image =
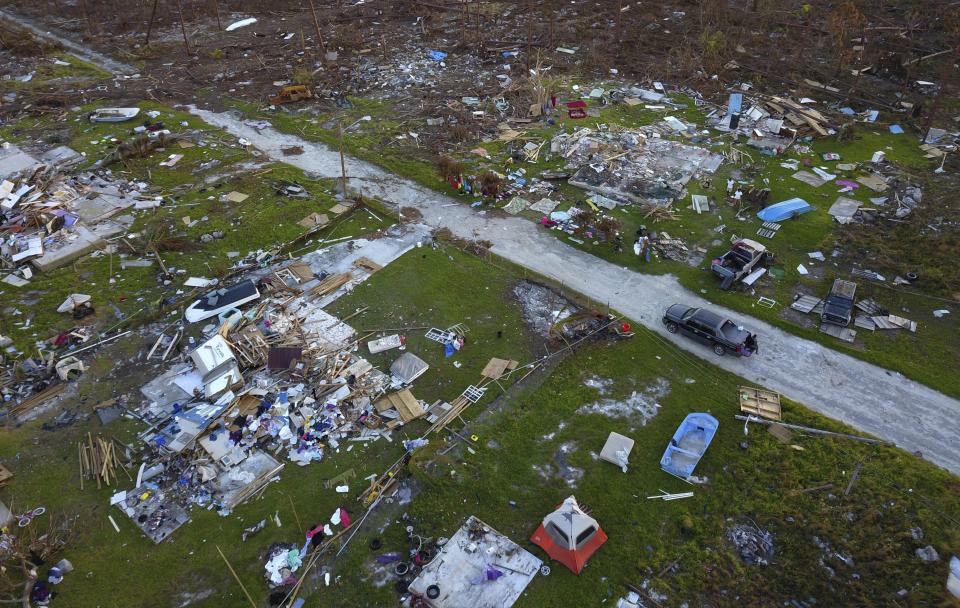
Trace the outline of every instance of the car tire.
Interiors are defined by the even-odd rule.
[[[713,349],[713,350],[718,356],[722,356],[726,353],[726,349],[723,345],[719,344],[714,344]]]
[[[673,322],[669,322],[666,324],[666,328],[669,333],[673,334],[677,333],[678,329],[679,329],[677,324]]]

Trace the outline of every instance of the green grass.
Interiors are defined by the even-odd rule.
[[[746,438],[735,420],[737,377],[705,365],[643,331],[632,341],[584,345],[555,368],[509,390],[485,416],[489,399],[467,410],[468,433],[480,436],[475,451],[438,455],[444,439],[435,435],[410,466],[420,492],[409,505],[382,505],[338,560],[328,564],[334,582],[309,596],[307,606],[386,606],[397,600],[391,575],[378,588],[368,543],[373,536],[383,539],[383,551],[406,551],[405,525],[413,525],[419,535],[448,536],[472,513],[538,554],[526,541],[544,514],[571,492],[590,507],[610,537],[578,579],[554,562],[551,577],[536,579],[518,606],[596,605],[626,592],[623,583],[647,580],[673,602],[702,600],[725,606],[722,589],[735,589],[740,601],[755,605],[814,595],[820,603],[839,596],[850,603],[884,605],[901,586],[909,589],[911,606],[943,601],[944,561],[928,567],[913,557],[913,549],[931,542],[943,557],[960,549],[960,537],[951,521],[960,508],[955,478],[904,452],[836,439],[794,436],[802,452],[781,444],[756,425]],[[195,509],[192,521],[159,546],[148,542],[119,511],[106,507],[110,489],[77,489],[75,444],[89,429],[133,443],[140,424],[122,422],[100,432],[94,421],[48,433],[32,422],[0,436],[0,458],[17,476],[0,494],[15,509],[42,504],[53,513],[78,513],[78,538],[64,553],[78,568],[58,589],[71,607],[102,606],[108,589],[110,605],[171,606],[183,600],[181,593],[213,592],[195,607],[240,606],[246,601],[215,550],[219,545],[257,602],[267,597],[261,569],[266,548],[273,542],[300,542],[302,526],[324,520],[336,507],[345,506],[355,521],[362,511],[354,499],[368,474],[381,472],[400,455],[399,439],[418,436],[425,422],[401,428],[392,444],[383,441],[337,453],[301,469],[290,464],[260,498],[238,508],[228,518]],[[465,349],[449,360],[417,330],[406,331],[407,348],[432,365],[412,390],[421,399],[453,399],[492,356],[516,358],[525,364],[541,351],[541,341],[527,331],[509,291],[522,275],[495,267],[453,249],[417,248],[377,273],[330,309],[341,316],[367,305],[369,309],[349,321],[358,330],[465,322],[471,329]],[[690,411],[710,411],[721,420],[720,431],[696,473],[710,478],[707,485],[690,487],[662,473],[656,465],[664,446],[681,418]],[[130,338],[100,354],[100,359],[113,362],[81,378],[79,392],[88,399],[69,403],[83,412],[104,396],[132,392],[157,372],[145,366],[131,371],[125,359],[149,347],[150,339]],[[621,399],[660,380],[670,383],[657,415],[646,427],[635,420],[576,414],[578,407],[602,398]],[[722,536],[727,519],[751,520],[775,533],[776,555],[770,568],[748,567],[739,562]],[[613,429],[637,440],[628,474],[593,457]],[[855,559],[853,569],[826,557],[837,576],[830,579],[818,565],[814,534]],[[584,471],[573,489],[552,472],[545,477],[533,467],[551,468],[561,444],[568,446],[567,463]],[[788,402],[784,414],[790,422],[837,430],[850,430]],[[352,467],[358,475],[345,497],[323,488],[322,481]],[[695,490],[693,499],[661,504],[644,500],[660,488],[669,491]],[[276,513],[282,521],[242,544],[242,529]],[[593,375],[612,380],[606,396],[582,383]],[[864,466],[849,496],[842,493],[857,462]],[[803,488],[833,482],[831,492],[800,493]],[[370,359],[382,367],[400,353],[392,351]],[[924,541],[911,541],[909,527],[923,527]],[[677,573],[654,576],[678,557]],[[108,513],[121,525],[119,534],[108,524]]]
[[[0,321],[0,332],[11,337],[22,352],[31,352],[34,345],[76,325],[74,319],[55,310],[70,293],[90,293],[97,314],[82,321],[103,329],[121,325],[113,305],[134,325],[155,318],[160,300],[174,295],[188,276],[223,277],[239,258],[229,259],[226,252],[237,251],[243,256],[258,250],[268,251],[308,232],[296,222],[314,212],[324,213],[336,204],[330,181],[309,179],[304,171],[279,162],[250,170],[240,165],[253,159],[251,153],[192,115],[151,101],[138,103],[144,120],[152,110],[174,134],[193,133],[203,144],[185,148],[176,143],[166,150],[108,166],[113,174],[123,179],[146,181],[149,193],[165,196],[165,205],[153,211],[133,212],[135,219],[127,238],[139,250],[135,255],[122,245],[116,255],[85,256],[72,264],[46,273],[36,273],[29,285],[19,288],[4,285],[1,291],[8,295],[7,304],[23,313],[6,315]],[[85,115],[97,106],[88,104],[62,121],[49,115],[12,122],[0,128],[0,138],[43,149],[66,144],[87,157],[80,168],[88,168],[115,148],[117,140],[129,139],[136,120],[128,123],[89,123]],[[192,243],[190,250],[160,252],[167,266],[179,270],[170,286],[157,282],[158,267],[120,269],[121,253],[128,259],[146,258],[144,233],[161,223],[170,226],[169,234]],[[383,227],[381,220],[363,211],[336,219],[315,237],[335,238],[365,234]],[[272,181],[294,181],[309,189],[309,199],[284,198],[276,193]],[[242,203],[220,203],[219,197],[235,189],[250,196]],[[184,156],[173,168],[159,167],[159,163],[175,152]],[[225,237],[201,244],[200,236],[221,230]],[[207,219],[187,228],[182,218]]]
[[[842,163],[868,162],[874,151],[881,150],[910,175],[928,171],[932,165],[910,135],[889,135],[885,124],[858,124],[852,141],[839,143],[832,137],[798,144],[811,148],[806,154],[792,151],[781,157],[767,157],[741,143],[735,147],[749,155],[740,165],[723,164],[707,190],[694,180],[688,186],[690,194],[706,194],[717,204],[715,211],[699,215],[689,208],[689,195],[676,203],[676,220],[654,222],[635,207],[620,207],[611,214],[622,222],[626,251],[617,254],[609,244],[587,238],[582,245],[561,232],[552,232],[561,240],[601,258],[643,273],[675,273],[683,285],[712,301],[777,325],[782,329],[903,374],[952,396],[960,396],[960,382],[951,371],[960,359],[960,347],[952,337],[960,323],[954,315],[936,319],[931,312],[944,306],[942,301],[882,289],[860,281],[862,294],[874,294],[878,302],[895,313],[920,321],[919,333],[859,331],[857,344],[849,345],[822,334],[812,325],[813,317],[800,321],[785,310],[799,290],[825,295],[834,277],[847,275],[850,259],[858,257],[856,251],[846,250],[838,262],[831,254],[835,247],[845,250],[849,228],[840,227],[826,212],[839,195],[830,183],[816,189],[791,177],[794,172],[779,165],[786,160],[807,158],[843,179],[855,180],[864,171],[837,171],[834,161],[822,161],[821,153],[838,152]],[[448,195],[454,194],[429,163],[419,157],[410,146],[392,146],[392,138],[403,131],[390,117],[395,113],[389,102],[353,99],[353,108],[313,119],[281,112],[258,115],[270,119],[279,130],[338,146],[337,132],[317,126],[336,116],[348,125],[368,114],[375,119],[343,139],[347,152]],[[775,266],[786,270],[784,280],[762,279],[750,293],[721,291],[709,270],[710,260],[725,251],[733,234],[763,240],[776,256]],[[725,180],[736,170],[740,183],[771,188],[771,203],[799,196],[814,205],[815,210],[785,224],[775,238],[767,241],[754,235],[762,223],[751,212],[744,213],[747,221],[736,220],[734,210],[726,204]],[[683,110],[653,111],[618,103],[599,108],[599,117],[569,121],[562,112],[553,126],[540,125],[524,131],[524,137],[534,141],[549,140],[561,131],[604,124],[635,128],[672,115],[703,125],[704,112],[684,95],[674,99],[688,106]],[[464,142],[453,147],[453,156],[467,165],[469,174],[478,175],[486,170],[505,172],[522,166],[530,178],[543,171],[563,169],[564,159],[548,154],[548,145],[543,148],[537,163],[506,164],[510,145],[498,140]],[[662,259],[648,265],[631,253],[632,236],[641,224],[683,239],[704,260],[696,266]],[[587,196],[582,190],[562,181],[552,198],[563,201],[560,210]],[[869,199],[881,195],[864,187],[844,195],[873,207]],[[755,306],[759,295],[776,299],[779,305],[772,309]],[[827,263],[811,262],[807,253],[819,250],[827,256]],[[718,152],[729,149],[729,140],[717,139],[712,148]],[[490,161],[469,152],[479,146],[491,153]],[[802,263],[816,274],[803,277],[795,270]],[[727,225],[722,234],[713,230],[720,224]],[[524,215],[535,221],[540,218],[530,211]],[[465,202],[473,202],[477,197],[459,197]],[[881,273],[890,274],[888,268],[876,267]],[[396,157],[401,148],[410,154]]]
[[[309,140],[322,142],[337,150],[341,144],[339,126],[345,128],[342,143],[346,154],[375,163],[392,172],[406,177],[428,187],[437,188],[439,179],[433,162],[436,154],[427,147],[413,148],[396,138],[402,136],[413,142],[408,133],[420,131],[425,127],[425,120],[399,120],[395,119],[395,110],[389,102],[362,98],[350,97],[351,107],[313,114],[304,112],[295,105],[288,108],[282,105],[276,111],[269,111],[252,104],[238,100],[232,101],[233,108],[249,116],[267,120],[279,131],[299,136]],[[369,121],[361,120],[367,116],[371,117]]]

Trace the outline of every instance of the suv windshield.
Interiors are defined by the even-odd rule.
[[[688,320],[695,314],[699,311],[699,308],[691,308],[681,317],[684,321]]]

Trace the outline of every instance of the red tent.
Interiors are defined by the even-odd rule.
[[[576,574],[580,573],[588,560],[597,549],[607,541],[607,537],[596,520],[585,513],[579,506],[574,496],[570,496],[553,512],[547,515],[540,526],[532,536],[531,541],[546,551],[551,558],[562,563]]]

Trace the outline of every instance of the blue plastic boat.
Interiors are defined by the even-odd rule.
[[[717,430],[719,423],[717,419],[710,414],[702,413],[693,413],[688,415],[680,425],[668,445],[660,462],[661,467],[664,471],[682,478],[686,478],[692,475],[696,466],[709,446]]]
[[[771,205],[760,211],[757,215],[761,220],[768,222],[778,222],[786,220],[810,211],[814,208],[808,202],[800,198],[793,198],[782,202]]]

